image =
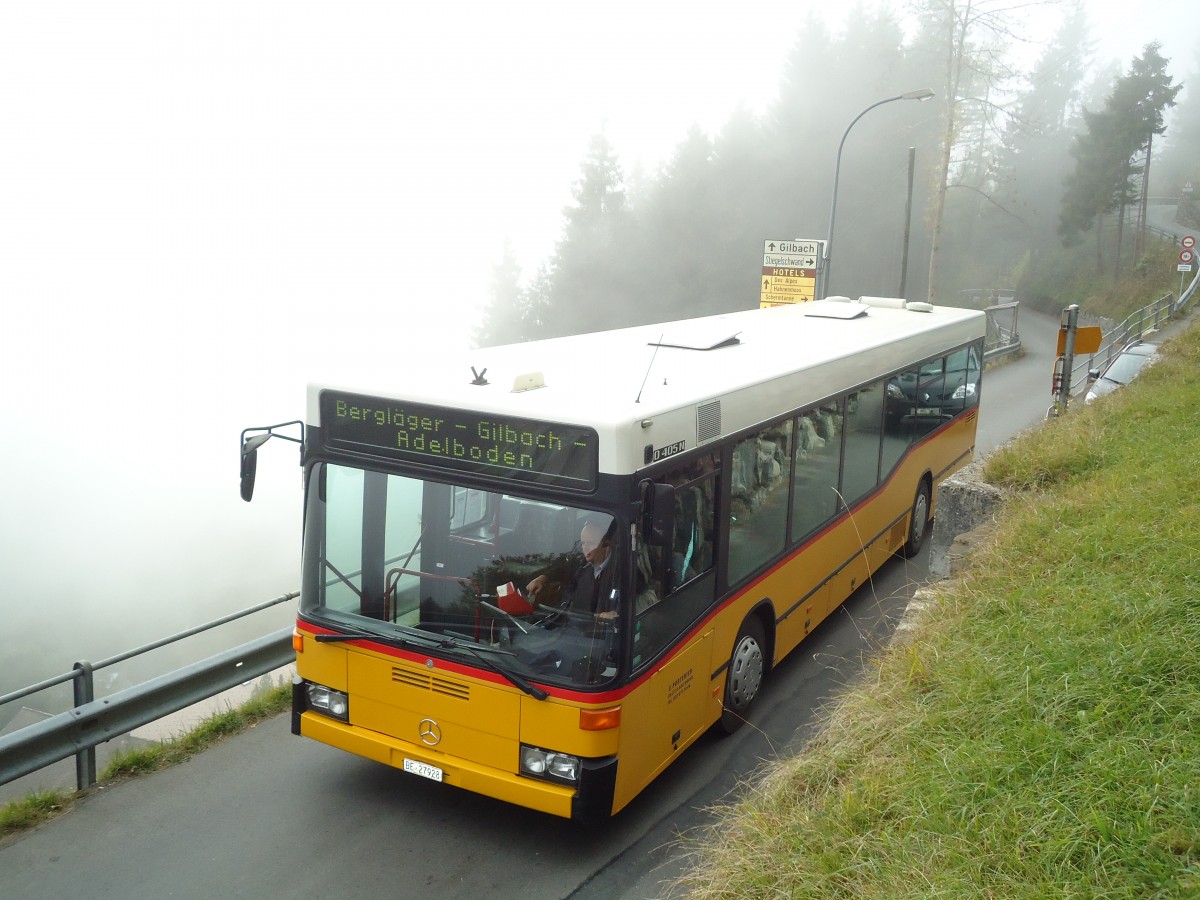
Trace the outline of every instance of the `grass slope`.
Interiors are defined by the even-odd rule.
[[[1126,389],[1024,436],[988,460],[987,479],[1013,490],[995,535],[976,555],[966,576],[940,585],[916,637],[894,643],[876,659],[862,684],[828,713],[828,727],[800,758],[783,763],[736,805],[721,811],[719,823],[695,845],[697,867],[678,887],[694,898],[812,897],[883,898],[1200,897],[1200,505],[1200,329],[1192,329],[1168,346],[1164,359]]]

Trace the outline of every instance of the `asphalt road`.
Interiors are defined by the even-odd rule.
[[[590,898],[651,898],[667,896],[669,883],[686,869],[694,839],[713,823],[712,806],[730,799],[770,761],[799,752],[819,725],[821,709],[861,672],[863,657],[889,638],[912,592],[926,577],[927,551],[911,561],[892,560],[771,675],[749,725],[730,738],[707,734],[630,806],[606,825],[589,829],[429,782],[290,734],[287,715],[270,720],[175,768],[92,791],[67,815],[0,847],[0,895],[8,900],[70,896],[96,898],[291,897]],[[986,373],[981,401],[979,449],[982,454],[1041,420],[1047,406],[1056,319],[1022,310],[1019,324],[1027,355]]]

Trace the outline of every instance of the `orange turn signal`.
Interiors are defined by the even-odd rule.
[[[294,629],[292,637],[292,646],[294,651],[298,653],[302,653],[304,648],[304,639],[302,634]]]
[[[593,731],[606,730],[618,727],[620,723],[621,706],[601,709],[580,709],[580,729],[586,731]]]

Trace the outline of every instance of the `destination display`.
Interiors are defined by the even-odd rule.
[[[598,440],[596,432],[590,428],[438,406],[390,400],[335,391],[320,392],[320,423],[326,445],[338,449],[503,478],[549,484],[580,490],[592,490],[597,486]]]

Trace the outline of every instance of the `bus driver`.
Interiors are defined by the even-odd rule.
[[[584,556],[583,563],[564,586],[564,596],[559,604],[560,608],[578,614],[593,615],[598,619],[613,619],[617,615],[611,601],[615,566],[611,565],[612,533],[615,529],[615,519],[606,531],[593,521],[587,521],[581,529],[580,546]],[[534,577],[527,586],[527,592],[530,597],[536,599],[538,593],[546,584],[551,573],[547,572]]]

